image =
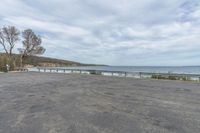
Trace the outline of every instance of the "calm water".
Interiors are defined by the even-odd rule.
[[[63,68],[76,69],[93,70],[102,70],[115,71],[119,71],[136,72],[147,72],[168,73],[168,72],[173,73],[178,73],[183,74],[181,73],[190,74],[200,74],[200,66],[193,66],[177,67],[155,67],[151,66],[153,67],[147,66],[85,66],[83,67],[65,67]]]

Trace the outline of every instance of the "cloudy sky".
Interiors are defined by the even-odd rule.
[[[38,34],[42,36],[43,41],[43,45],[46,49],[44,56],[70,60],[86,63],[92,63],[114,65],[134,65],[132,66],[145,65],[151,66],[158,65],[200,65],[200,0],[0,0],[0,26],[14,25],[21,30],[28,28],[32,29]],[[17,47],[20,47],[21,43],[17,43]],[[2,51],[1,46],[0,51]]]

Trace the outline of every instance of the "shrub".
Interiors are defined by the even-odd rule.
[[[101,75],[101,72],[100,72],[93,70],[89,72],[91,73],[89,74],[100,75]]]

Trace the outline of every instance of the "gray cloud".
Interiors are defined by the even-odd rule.
[[[0,25],[14,25],[18,27],[22,30],[27,28],[31,28],[43,37],[43,44],[47,49],[45,56],[57,57],[57,58],[73,60],[88,63],[96,63],[114,65],[199,65],[200,58],[199,58],[200,45],[199,41],[200,35],[200,2],[197,0],[166,0],[168,1],[152,0],[147,1],[145,0],[95,0],[39,0],[1,0],[0,5]],[[16,46],[20,47],[20,43]]]

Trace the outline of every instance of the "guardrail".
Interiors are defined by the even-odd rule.
[[[77,73],[81,74],[85,73],[90,74],[102,75],[115,76],[126,77],[143,78],[148,78],[161,79],[178,80],[182,80],[187,81],[194,80],[200,82],[200,74],[186,74],[168,73],[159,73],[141,72],[136,72],[120,71],[116,71],[100,70],[96,70],[82,69],[78,69],[60,68],[53,68],[43,67],[39,67],[37,68],[39,72],[48,72],[65,73]]]
[[[113,71],[101,70],[97,70],[83,69],[74,69],[60,68],[50,68],[46,67],[42,68],[43,67],[39,67],[37,68],[39,72],[59,72],[66,73],[67,71],[73,73],[78,73],[89,72],[89,74],[96,74],[101,75],[103,73],[111,73],[113,75],[116,73],[120,74],[124,74],[125,77],[129,72],[123,71]]]
[[[15,71],[27,72],[30,71],[26,68],[15,68]]]

